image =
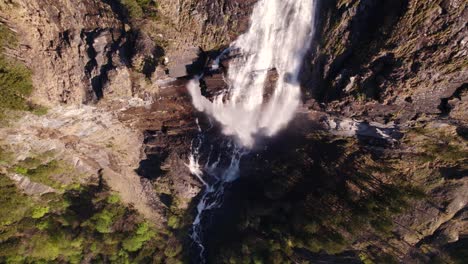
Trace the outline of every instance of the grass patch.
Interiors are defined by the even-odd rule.
[[[151,0],[120,0],[121,5],[125,8],[128,13],[129,17],[135,19],[141,19],[146,17],[155,18],[156,16],[157,5],[155,1]]]
[[[60,183],[54,179],[58,175],[66,173],[66,166],[57,160],[53,160],[44,164],[41,164],[41,161],[35,158],[28,158],[15,165],[13,168],[16,173],[29,177],[31,181],[41,183],[52,187],[58,189],[65,187]]]
[[[31,71],[26,67],[17,62],[15,62],[8,60],[2,56],[0,56],[0,108],[16,110],[28,110],[27,100],[26,99],[31,93],[33,88],[31,78]]]
[[[9,58],[6,58],[3,54],[5,47],[12,47],[16,46],[17,42],[13,32],[12,32],[2,24],[0,24],[0,119],[5,118],[5,109],[18,110],[29,110],[27,102],[27,98],[31,93],[33,88],[31,76],[32,74],[28,68],[19,62]]]
[[[6,27],[6,26],[1,23],[0,24],[0,48],[1,46],[3,50],[3,47],[10,46],[8,47],[16,46],[17,44],[17,40],[13,32]]]
[[[453,128],[435,128],[417,127],[409,130],[404,140],[407,144],[416,146],[419,148],[419,152],[416,157],[419,162],[425,163],[438,161],[453,164],[461,163],[466,160],[468,153],[466,143],[462,138],[457,135]]]
[[[13,158],[13,153],[1,147],[0,148],[0,166],[7,166],[12,162]]]

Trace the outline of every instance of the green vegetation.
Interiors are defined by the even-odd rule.
[[[405,136],[401,143],[405,148],[415,150],[397,158],[380,152],[376,155],[357,140],[331,138],[325,135],[310,136],[296,144],[289,143],[290,150],[282,148],[277,151],[274,146],[260,159],[249,164],[260,164],[250,170],[252,175],[245,175],[245,183],[240,183],[243,195],[235,198],[240,200],[238,215],[227,220],[215,229],[224,231],[219,236],[215,233],[208,243],[208,248],[219,248],[214,252],[210,252],[210,261],[216,263],[276,263],[289,263],[298,248],[309,252],[336,255],[348,250],[360,251],[358,256],[365,264],[380,263],[399,263],[396,257],[402,254],[389,245],[401,241],[395,217],[407,211],[416,201],[425,200],[430,203],[431,196],[427,196],[434,188],[432,177],[442,181],[458,177],[466,167],[466,141],[458,134],[454,126],[436,123],[406,131]],[[466,253],[461,246],[453,247],[450,255],[443,258],[455,261],[465,259]],[[439,248],[434,246],[433,253],[439,255]],[[449,168],[445,174],[437,168]],[[433,263],[453,263],[449,261],[437,262]],[[416,233],[421,229],[412,227]]]
[[[171,228],[176,229],[180,227],[180,221],[178,217],[174,215],[171,215],[168,219],[168,226]]]
[[[134,235],[125,239],[122,243],[124,249],[130,252],[134,252],[140,250],[145,242],[149,240],[155,235],[154,231],[150,230],[149,224],[145,222],[140,224],[139,224],[136,230]]]
[[[140,19],[146,17],[155,17],[156,15],[157,3],[153,0],[119,0],[120,2],[125,8],[131,18],[136,19]]]
[[[45,206],[37,206],[39,207],[35,207],[32,211],[32,213],[31,217],[35,219],[37,219],[41,218],[46,214],[49,212],[49,207]]]
[[[406,143],[415,145],[419,150],[417,158],[419,162],[441,162],[454,165],[458,163],[464,164],[468,156],[467,145],[464,139],[457,135],[453,128],[443,128],[445,127],[433,128],[418,127],[410,129],[405,139]]]
[[[0,86],[1,90],[0,99],[0,109],[24,110],[28,110],[26,98],[30,94],[32,90],[31,73],[29,69],[22,65],[16,62],[7,59],[0,55]]]
[[[32,91],[31,71],[20,63],[4,56],[3,53],[6,47],[13,47],[17,44],[14,34],[0,22],[0,118],[4,118],[4,112],[6,109],[17,110],[29,110],[26,99]]]
[[[22,219],[24,215],[29,214],[32,208],[32,200],[28,196],[21,194],[12,181],[5,176],[0,174],[0,204],[2,205],[0,208],[0,241],[4,241],[6,236],[7,236],[12,232],[14,232],[14,226],[11,225],[18,222]],[[6,230],[3,228],[11,226],[12,230]]]
[[[71,180],[76,180],[74,176],[78,175],[72,175],[73,171],[66,163],[57,160],[53,160],[43,163],[42,159],[30,157],[20,162],[13,167],[14,172],[28,177],[31,181],[41,183],[52,187],[56,189],[64,189],[65,187],[62,183],[57,180],[58,177],[67,174]]]
[[[177,241],[166,247],[166,240],[173,239],[170,234],[159,231],[148,223],[132,209],[121,204],[117,195],[109,191],[106,186],[94,185],[81,186],[77,188],[68,190],[63,195],[52,193],[43,195],[37,199],[32,199],[18,191],[14,184],[5,175],[0,175],[0,201],[2,205],[0,209],[0,263],[48,263],[52,262],[79,263],[85,258],[97,263],[107,262],[116,263],[147,263],[159,258],[163,264],[165,258],[176,260],[180,258],[181,246]]]
[[[23,63],[12,58],[4,55],[5,49],[9,48],[14,49],[17,44],[15,34],[0,22],[0,120],[7,118],[6,112],[9,110],[26,110],[38,115],[43,115],[47,113],[47,108],[39,105],[33,104],[27,100],[33,89],[32,81],[31,77],[32,73]]]

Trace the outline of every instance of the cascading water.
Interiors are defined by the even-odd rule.
[[[188,84],[188,88],[193,98],[193,104],[198,110],[203,111],[212,116],[223,125],[225,134],[237,136],[243,146],[249,147],[253,145],[255,134],[274,135],[292,119],[300,101],[299,73],[302,65],[303,58],[311,41],[314,21],[314,0],[260,0],[256,5],[252,13],[250,29],[231,45],[230,50],[237,50],[242,55],[230,62],[227,78],[229,89],[224,93],[217,96],[212,103],[201,95],[198,80],[194,80]],[[279,78],[274,92],[268,103],[264,103],[264,91],[268,70],[276,69]]]
[[[315,0],[259,0],[255,6],[251,18],[249,30],[238,38],[230,47],[228,51],[235,51],[240,54],[230,62],[226,80],[229,88],[214,98],[213,102],[202,96],[198,78],[190,81],[187,87],[192,97],[193,104],[197,110],[204,112],[221,124],[225,135],[232,136],[237,140],[230,147],[231,155],[230,164],[221,171],[217,170],[218,175],[213,175],[214,169],[218,163],[208,161],[203,168],[198,164],[199,154],[197,147],[193,148],[189,166],[193,174],[199,178],[205,185],[205,191],[198,206],[198,214],[194,222],[191,237],[200,248],[201,262],[204,262],[203,254],[204,250],[202,235],[201,222],[205,211],[221,206],[223,193],[227,183],[231,182],[238,178],[240,158],[254,145],[256,135],[272,136],[287,125],[294,115],[300,103],[300,94],[299,75],[304,57],[312,40],[315,10]],[[273,94],[268,98],[264,97],[265,87],[269,72],[275,70],[278,78]],[[197,146],[201,146],[203,136],[199,136]],[[214,179],[210,181],[203,179],[204,176]]]

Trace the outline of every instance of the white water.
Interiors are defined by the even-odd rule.
[[[200,148],[203,143],[203,132],[198,136],[196,146],[192,146],[192,154],[187,165],[191,171],[205,186],[205,191],[197,207],[198,213],[193,224],[191,237],[200,249],[200,262],[204,262],[204,248],[202,235],[202,222],[205,211],[221,207],[226,186],[239,177],[239,164],[241,159],[255,143],[255,137],[259,135],[268,136],[273,136],[288,124],[293,117],[300,103],[300,94],[299,75],[305,55],[312,40],[314,26],[315,0],[259,0],[255,6],[251,18],[249,30],[238,38],[227,51],[235,51],[241,54],[230,62],[226,79],[228,84],[228,89],[214,98],[213,102],[202,96],[199,84],[199,78],[190,81],[187,87],[192,97],[193,104],[197,110],[204,112],[222,124],[224,135],[233,136],[238,140],[229,146],[230,165],[219,168],[219,162],[221,156],[214,162],[209,159],[204,166],[199,165],[200,155]],[[268,72],[275,69],[279,77],[273,93],[268,99],[264,97]],[[215,69],[220,62],[215,62]],[[208,176],[210,180],[203,179]]]
[[[242,55],[230,62],[227,78],[229,88],[225,93],[218,96],[212,102],[201,95],[198,79],[191,81],[188,85],[188,89],[192,96],[194,105],[199,111],[203,111],[212,116],[223,125],[225,134],[236,136],[242,145],[250,148],[254,143],[254,136],[260,134],[267,136],[272,136],[287,125],[293,117],[300,102],[299,74],[305,54],[312,39],[314,20],[314,0],[261,0],[256,4],[251,17],[251,25],[248,31],[239,37],[231,46],[229,50],[237,50]],[[276,69],[279,77],[274,92],[267,103],[264,97],[264,90],[268,72],[272,69]]]
[[[191,154],[187,166],[192,174],[198,178],[204,185],[205,189],[203,194],[197,206],[197,214],[192,226],[192,231],[190,236],[199,249],[199,253],[200,263],[205,263],[204,256],[205,248],[203,244],[203,230],[202,221],[204,218],[204,212],[215,209],[220,208],[223,203],[224,191],[229,185],[239,177],[239,165],[241,158],[249,152],[244,148],[235,143],[230,140],[223,142],[222,146],[217,146],[223,151],[216,158],[212,158],[211,151],[209,152],[204,165],[200,165],[200,161],[202,154],[201,149],[204,142],[204,136],[203,131],[199,130],[198,137],[192,141]],[[221,159],[228,159],[228,165],[220,165]],[[202,177],[208,177],[209,181],[206,180]],[[210,149],[213,150],[213,144]]]

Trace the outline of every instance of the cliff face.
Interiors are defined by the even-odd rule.
[[[302,77],[305,106],[288,130],[248,155],[241,164],[243,175],[225,199],[229,210],[213,210],[213,224],[208,229],[208,254],[213,263],[283,263],[305,261],[328,263],[432,263],[436,261],[453,261],[449,254],[466,243],[467,166],[467,85],[468,15],[467,4],[461,0],[324,0],[318,2],[317,31],[304,67]],[[50,107],[49,113],[42,116],[14,114],[18,121],[7,127],[0,128],[0,149],[20,153],[8,161],[0,160],[0,174],[8,176],[27,194],[58,191],[48,181],[36,182],[16,166],[54,150],[53,158],[48,156],[42,162],[58,159],[84,175],[60,174],[59,182],[73,176],[82,182],[105,179],[112,190],[119,193],[125,205],[135,204],[135,209],[163,230],[158,242],[167,246],[157,248],[160,252],[144,258],[167,263],[190,259],[190,243],[185,243],[202,185],[190,172],[186,164],[199,123],[203,128],[210,127],[207,121],[192,108],[184,78],[167,84],[167,69],[188,50],[200,46],[210,58],[216,55],[248,27],[249,15],[255,0],[196,0],[126,1],[9,0],[0,2],[0,22],[16,33],[19,43],[17,48],[4,50],[6,57],[20,61],[31,69],[34,88],[30,101]],[[205,77],[208,95],[225,86],[220,75]],[[95,256],[86,248],[84,263],[91,262]],[[210,132],[215,141],[219,131],[215,129]],[[383,136],[388,130],[393,134],[389,139]],[[125,229],[125,223],[114,224]]]
[[[340,112],[354,116],[387,122],[391,121],[402,122],[424,115],[434,116],[442,115],[466,122],[466,118],[459,114],[466,101],[466,82],[468,75],[466,68],[467,32],[466,26],[468,13],[467,6],[463,1],[410,1],[404,0],[394,1],[352,0],[350,1],[322,1],[319,12],[321,19],[318,24],[319,31],[313,46],[312,67],[313,75],[307,75],[312,95],[320,102],[324,102],[326,109]]]
[[[157,66],[162,64],[162,55],[171,59],[187,49],[198,46],[207,51],[226,46],[242,31],[248,26],[249,11],[254,1],[233,1],[228,3],[216,1],[160,1],[158,10],[146,16],[144,7],[139,7],[135,1],[82,1],[78,4],[58,0],[40,1],[15,1],[0,2],[1,20],[17,33],[20,44],[18,50],[12,50],[10,55],[26,63],[33,71],[34,93],[32,97],[36,102],[45,105],[93,103],[100,99],[128,99],[135,95],[142,97],[154,95],[158,88],[154,78],[166,78],[165,73],[153,76]],[[139,8],[139,12],[131,11],[135,8]],[[141,17],[130,17],[136,13]]]
[[[21,59],[33,70],[34,93],[32,97],[38,103],[49,105],[64,104],[79,104],[89,102],[101,97],[103,87],[109,75],[115,78],[125,80],[116,87],[118,96],[131,96],[131,88],[128,80],[129,75],[125,67],[128,62],[129,56],[125,48],[127,38],[123,24],[112,10],[110,5],[100,1],[82,1],[78,4],[67,1],[50,0],[52,1],[3,1],[0,5],[3,20],[16,31],[20,42],[20,47],[16,54]]]
[[[178,32],[168,37],[176,40],[176,46],[187,44],[192,45],[199,46],[206,50],[218,49],[223,46],[229,45],[239,34],[247,29],[251,10],[256,1],[252,0],[219,1],[207,0],[198,1],[188,0],[179,1],[176,3],[170,0],[158,1],[161,8],[161,13],[174,27]]]

